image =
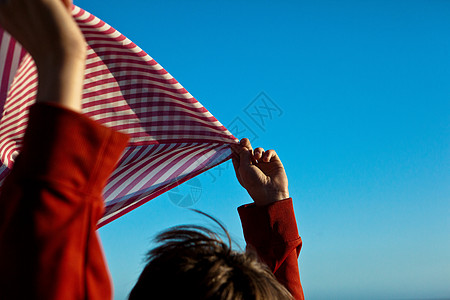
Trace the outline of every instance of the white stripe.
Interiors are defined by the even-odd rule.
[[[10,111],[14,110],[12,109],[21,105],[25,99],[29,99],[32,95],[34,100],[34,96],[37,92],[38,81],[37,80],[37,76],[29,76],[25,83],[18,85],[22,88],[19,93],[19,89],[13,92],[16,94],[12,95],[11,96],[7,102],[8,102],[12,103],[7,107]],[[16,103],[17,101],[21,101],[20,103]],[[36,81],[34,83],[30,82],[32,81]],[[33,90],[34,88],[34,91],[30,91]]]
[[[137,65],[139,65],[142,67],[151,69],[160,71],[158,70],[164,69],[159,65],[157,64],[153,65],[147,64],[143,64],[143,60],[141,59],[144,57],[136,56],[127,56],[125,57],[121,55],[115,54],[109,54],[107,58],[112,60],[118,58],[122,59],[126,59],[128,61],[135,61]],[[95,51],[90,47],[88,47],[87,53],[87,57],[90,57],[86,59],[86,66],[95,62],[102,61],[97,55]],[[162,75],[156,74],[152,74],[155,76],[167,76],[168,73]],[[146,62],[154,61],[153,60],[149,55],[150,59]],[[117,65],[123,66],[123,62]],[[129,64],[132,62],[128,62],[125,64]],[[155,65],[158,68],[154,68]],[[172,76],[169,77],[172,78]]]
[[[82,11],[84,12],[79,16],[74,19],[79,20],[84,20],[90,17],[92,15],[86,11]],[[74,9],[72,15],[78,14],[81,10],[79,7],[75,7],[77,8],[76,13],[74,13]],[[95,17],[94,19],[98,19],[99,21],[99,19]]]
[[[3,76],[5,76],[5,74],[3,74],[6,61],[8,54],[8,50],[11,40],[11,36],[5,31],[3,35],[3,37],[0,44],[0,71],[2,72],[2,76],[0,78],[0,84],[1,84]]]
[[[189,151],[196,147],[189,147],[186,149],[181,149],[180,153],[176,155],[170,152],[165,153],[156,158],[152,156],[148,157],[137,163],[134,167],[129,169],[126,174],[124,174],[109,184],[111,186],[112,186],[120,181],[125,177],[128,179],[118,187],[114,191],[106,200],[115,198],[132,182],[136,179],[143,174],[147,174],[143,180],[142,180],[136,185],[127,193],[131,193],[137,190],[135,186],[139,186],[143,185],[142,181],[148,182],[149,178],[154,177],[165,165],[169,164],[174,160],[184,154],[186,150]],[[200,146],[195,146],[201,148],[201,144]]]
[[[127,66],[125,70],[115,73],[116,76],[125,76],[140,75],[146,78],[142,79],[135,79],[132,81],[139,82],[142,86],[142,80],[145,80],[144,85],[153,85],[165,88],[176,89],[183,89],[180,83],[163,83],[154,80],[156,76],[148,72],[135,70],[130,70],[133,66]],[[98,75],[85,78],[85,83],[97,82],[106,79],[115,78],[110,71],[107,73],[103,73]],[[111,65],[99,65],[86,70],[85,75],[91,74],[95,72],[108,70],[111,68],[116,67]],[[121,85],[121,83],[130,81],[126,79],[117,82]],[[136,84],[132,82],[124,84],[122,85],[124,86]],[[160,78],[163,79],[174,79],[172,78]],[[123,68],[123,64],[119,67]],[[97,85],[96,88],[102,85]]]
[[[155,79],[166,80],[171,80],[175,79],[168,73],[164,74],[156,74],[151,71],[159,71],[151,66],[146,64],[144,65],[141,60],[136,60],[136,63],[131,62],[111,63],[105,64],[100,57],[97,57],[86,60],[89,61],[87,64],[88,65],[101,62],[101,64],[86,68],[85,73],[87,75],[95,72],[109,70],[113,68],[120,68],[124,70],[120,71],[124,75],[131,74],[129,73],[142,75],[152,81]],[[114,54],[107,58],[110,60],[118,59],[120,56]],[[170,85],[179,85],[181,89],[183,87],[177,82],[175,83],[170,83]],[[97,76],[103,76],[107,74],[112,74],[111,71]]]
[[[100,219],[99,223],[101,223],[107,220],[112,218],[116,215],[119,214],[123,211],[132,206],[138,204],[144,200],[144,195],[142,195],[140,200],[133,202],[114,211],[110,211],[110,213],[109,213],[102,218]],[[146,193],[145,198],[150,197],[151,197],[151,195],[157,191],[154,190],[149,193]],[[186,175],[194,170],[194,169],[189,168],[185,175]],[[183,176],[178,176],[178,178],[185,177]],[[120,203],[121,202],[117,203],[120,204]],[[107,201],[106,204],[108,203]]]
[[[72,10],[72,14],[73,16],[79,13],[81,9],[77,6],[75,5],[74,5]]]
[[[127,153],[122,156],[122,158],[126,157],[125,158],[121,163],[120,165],[125,166],[126,166],[131,163],[138,160],[143,157],[149,152],[155,148],[161,147],[161,145],[147,145],[145,146],[131,147],[129,148]],[[142,150],[144,148],[146,148],[142,151],[141,155],[138,155],[138,152]]]
[[[90,114],[92,118],[99,120],[105,118],[120,116],[127,116],[136,115],[142,113],[152,113],[154,114],[162,112],[172,112],[174,115],[167,115],[163,116],[159,115],[153,116],[148,116],[144,118],[145,122],[154,122],[164,120],[185,120],[191,122],[196,122],[208,125],[216,125],[220,126],[218,121],[206,121],[200,118],[206,117],[203,113],[195,110],[196,106],[192,105],[191,109],[174,106],[170,106],[158,104],[155,103],[153,107],[146,107],[131,109],[128,104],[141,103],[152,103],[152,101],[145,101],[152,99],[149,97],[142,97],[139,102],[120,100],[115,100],[120,103],[116,103],[112,106],[107,102],[92,106],[83,108],[83,113]],[[108,112],[100,113],[95,113],[102,109],[108,109]],[[82,101],[85,103],[92,102],[90,101]],[[111,107],[117,108],[114,111]],[[216,129],[220,131],[219,128]]]
[[[30,97],[35,97],[33,96],[37,93],[36,92],[30,93],[29,97],[24,98],[20,101],[16,101],[17,106],[22,106],[20,110],[18,109],[11,109],[10,107],[6,108],[5,106],[5,111],[9,111],[10,113],[3,118],[2,117],[1,126],[2,131],[6,131],[10,130],[15,127],[22,126],[21,123],[17,123],[18,120],[28,114],[28,108],[32,105],[33,101],[31,101]],[[10,112],[16,112],[14,113],[20,112],[14,117],[12,117],[12,113]]]
[[[127,173],[134,172],[135,169],[141,167],[141,166],[147,164],[141,160],[133,163],[133,166],[126,166],[122,165],[117,167],[113,174],[126,172]],[[186,146],[188,144],[185,143],[181,144],[172,144],[164,150],[164,152],[159,153],[159,151],[156,153],[152,155],[145,158],[147,160],[154,160],[149,163],[157,163],[155,156],[165,155],[169,152],[175,149],[181,148]],[[121,176],[108,183],[106,188],[105,191],[107,191],[112,188],[115,184],[119,182],[125,175],[122,174]],[[161,148],[162,148],[166,145],[162,144],[161,144]],[[198,145],[198,143],[194,144],[192,145]],[[158,159],[158,161],[160,160],[162,159]]]
[[[35,69],[33,65],[35,63],[34,62],[29,54],[26,52],[23,58],[21,63],[19,65],[19,69],[18,67],[17,73],[15,77],[15,82],[14,80],[13,85],[17,85],[17,82],[20,82],[26,79],[25,76],[26,75],[25,70],[28,70],[31,66],[31,68]],[[12,86],[11,89],[12,91]]]
[[[105,100],[110,99],[115,97],[119,97],[123,95],[123,93],[119,91],[112,92],[106,93],[100,93],[101,90],[103,90],[102,86],[98,86],[93,90],[87,89],[91,92],[96,91],[94,92],[98,92],[98,94],[88,97],[84,96],[82,101],[86,101]],[[192,99],[192,96],[188,93],[182,94],[178,93],[170,92],[156,88],[149,88],[145,91],[150,93],[154,92],[162,94],[174,96],[178,98]],[[107,83],[105,89],[109,88],[111,87]],[[90,92],[85,92],[84,95],[88,93]],[[198,107],[202,107],[201,104],[200,106],[196,106]]]
[[[11,105],[12,108],[15,103],[11,103],[12,102],[19,98],[24,97],[28,90],[32,89],[37,87],[38,82],[37,81],[38,75],[34,63],[27,68],[29,69],[25,69],[19,68],[17,75],[17,79],[13,82],[13,86],[11,86],[11,93],[9,97],[12,101],[6,101],[12,104]],[[23,73],[25,76],[21,77]],[[32,81],[36,81],[33,84]],[[20,88],[16,88],[16,86],[19,87]]]
[[[194,122],[190,125],[178,125],[181,126],[199,126],[198,124],[212,125],[212,124],[220,126],[219,122],[206,121],[195,117],[196,116],[194,115],[202,116],[200,113],[193,112],[187,109],[177,108],[178,115],[168,115],[162,116],[158,115],[154,116],[148,116],[144,118],[141,116],[138,117],[139,114],[149,112],[153,112],[146,108],[138,108],[134,109],[129,109],[125,110],[108,112],[94,115],[90,118],[101,121],[101,120],[113,117],[124,116],[136,116],[136,119],[141,120],[140,122],[145,123],[152,123],[162,121],[177,121],[184,120],[187,122]],[[166,111],[174,112],[174,107],[161,106],[160,108],[154,111],[159,113]],[[219,128],[202,127],[206,131],[225,132]],[[83,113],[95,114],[95,110],[83,109]],[[186,112],[193,114],[194,116],[187,116],[185,113]],[[156,125],[159,126],[168,126],[166,125]],[[125,121],[131,121],[129,118]],[[148,125],[142,124],[143,127]]]
[[[215,145],[213,145],[205,149],[204,147],[198,147],[200,148],[186,157],[184,153],[180,153],[177,157],[183,156],[183,160],[179,160],[176,164],[172,165],[172,167],[159,177],[154,184],[158,184],[166,181],[172,177],[174,173],[194,157],[195,159],[187,168],[180,173],[177,177],[181,177],[188,174],[201,165],[206,161],[214,150]],[[142,180],[142,186],[141,184],[134,186],[137,191],[143,188],[143,187],[148,181],[144,182]],[[200,154],[206,150],[208,150],[205,154]],[[187,152],[191,150],[191,149],[184,151]],[[176,161],[175,157],[172,161]],[[165,165],[161,167],[166,167],[166,163]],[[171,165],[170,163],[167,165]]]
[[[13,55],[12,66],[10,72],[10,76],[9,85],[11,84],[13,80],[20,63],[20,57],[22,50],[22,48],[20,44],[18,43],[16,43]]]
[[[162,140],[177,140],[181,142],[188,140],[203,141],[206,143],[211,142],[216,142],[220,143],[227,142],[230,140],[225,140],[225,138],[221,137],[210,136],[204,137],[206,136],[200,136],[197,134],[187,135],[189,134],[177,135],[172,134],[168,135],[163,135],[165,134],[158,135],[154,134],[149,137],[142,137],[134,138],[133,137],[132,142],[147,142]],[[131,134],[122,129],[116,129],[119,131],[125,133]]]

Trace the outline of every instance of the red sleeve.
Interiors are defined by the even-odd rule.
[[[84,299],[111,299],[111,281],[96,231],[96,224],[103,213],[104,206],[102,196],[102,191],[128,140],[127,136],[102,126],[82,115],[54,105],[36,104],[30,110],[30,116],[21,151],[11,172],[4,183],[0,197],[0,290],[2,299],[63,299],[67,300]]]
[[[302,244],[298,231],[293,209],[292,198],[275,202],[265,206],[258,206],[254,204],[245,205],[238,208],[244,232],[244,236],[247,244],[257,252],[259,256],[269,267],[273,272],[276,277],[291,293],[295,299],[304,299],[303,291],[300,281],[298,262],[298,258]]]

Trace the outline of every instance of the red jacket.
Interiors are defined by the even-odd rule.
[[[250,247],[257,251],[259,257],[266,263],[273,272],[276,277],[291,293],[295,299],[304,299],[303,291],[300,280],[298,264],[297,260],[302,246],[302,242],[299,236],[291,198],[280,201],[264,206],[257,206],[254,204],[250,204],[239,207],[238,210],[240,215],[247,247]]]
[[[57,106],[46,104],[35,104],[30,111],[30,117],[21,152],[12,171],[5,181],[0,196],[0,299],[62,299],[66,300],[93,299],[112,299],[111,282],[96,228],[97,223],[103,212],[104,207],[102,191],[128,140],[127,136],[102,126],[82,115]],[[285,200],[266,207],[247,206],[239,208],[247,242],[255,247],[262,258],[273,269],[276,276],[291,292],[298,299],[304,299],[299,279],[297,260],[301,245],[293,213],[291,200]]]

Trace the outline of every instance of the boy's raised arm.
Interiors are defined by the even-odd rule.
[[[52,300],[111,299],[111,286],[110,279],[96,231],[96,225],[103,212],[102,191],[128,140],[127,136],[100,125],[79,113],[81,109],[81,97],[86,46],[82,35],[70,14],[71,4],[60,0],[8,0],[0,2],[0,25],[15,37],[34,58],[38,69],[39,81],[37,103],[30,108],[28,125],[23,141],[21,152],[16,159],[14,167],[4,182],[0,197],[0,299],[41,299]]]
[[[302,244],[298,231],[291,198],[289,198],[288,181],[284,168],[278,156],[274,150],[266,151],[262,148],[252,149],[249,139],[242,139],[239,145],[231,145],[234,153],[233,163],[238,181],[248,192],[255,203],[242,206],[238,208],[244,232],[244,236],[247,243],[247,247],[257,252],[258,256],[267,264],[277,278],[290,292],[295,299],[304,299],[299,273],[298,258]]]
[[[72,110],[81,111],[81,100],[86,52],[86,43],[80,30],[71,15],[72,4],[70,0],[13,0],[2,0],[0,4],[0,26],[10,33],[32,56],[37,66],[39,81],[36,102],[46,102],[55,103]]]

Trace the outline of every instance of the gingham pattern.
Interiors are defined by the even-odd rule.
[[[217,165],[230,158],[231,154],[228,144],[237,142],[234,136],[194,98],[166,71],[157,62],[124,36],[107,24],[86,11],[74,6],[73,15],[84,35],[88,45],[83,97],[83,113],[100,123],[116,130],[129,134],[131,139],[116,169],[113,173],[104,191],[106,210],[98,225],[102,226],[183,182]],[[27,122],[28,108],[34,101],[37,88],[37,73],[33,60],[9,36],[0,29],[1,45],[0,58],[1,98],[4,105],[0,128],[0,156],[2,163],[0,170],[0,184],[8,174],[20,149]]]

